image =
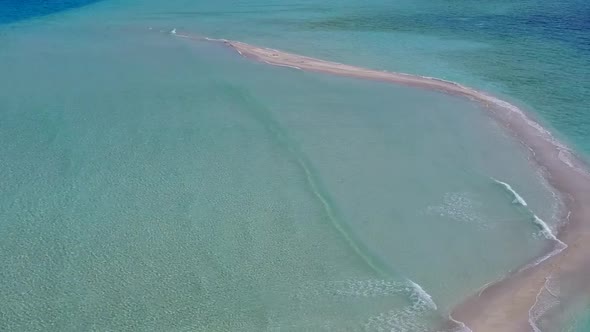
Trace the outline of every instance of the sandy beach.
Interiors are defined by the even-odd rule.
[[[511,104],[487,94],[455,83],[434,78],[398,73],[373,70],[298,55],[267,48],[253,46],[242,42],[204,38],[177,34],[181,37],[224,43],[245,57],[272,65],[288,67],[300,70],[381,81],[434,90],[471,99],[480,103],[496,121],[500,123],[517,139],[529,148],[532,158],[542,170],[548,181],[563,201],[565,207],[561,213],[563,225],[559,233],[559,239],[568,246],[563,250],[555,250],[560,243],[556,242],[556,247],[546,249],[547,253],[536,261],[473,295],[457,306],[452,313],[453,318],[466,324],[472,331],[483,332],[512,331],[537,331],[530,316],[541,292],[546,291],[546,281],[566,278],[580,282],[576,287],[588,288],[584,279],[590,263],[590,178],[585,170],[587,166],[548,132],[517,107]],[[553,252],[552,256],[547,254]]]

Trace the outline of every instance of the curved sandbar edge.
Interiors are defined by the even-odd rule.
[[[474,332],[508,332],[535,331],[536,327],[531,317],[531,310],[535,307],[540,293],[546,289],[547,280],[565,278],[577,287],[586,291],[590,290],[590,279],[585,278],[590,268],[590,177],[586,164],[555,138],[549,132],[514,105],[485,93],[456,83],[435,78],[399,73],[374,70],[322,60],[272,49],[255,46],[241,42],[176,34],[180,37],[224,43],[245,57],[272,65],[289,67],[301,70],[394,83],[440,91],[453,95],[464,97],[480,103],[490,113],[491,117],[500,123],[517,139],[527,146],[531,152],[531,157],[542,170],[546,180],[556,191],[563,202],[564,208],[560,214],[563,222],[558,239],[568,246],[563,250],[548,249],[548,253],[553,252],[552,256],[545,255],[546,259],[530,264],[466,299],[453,310],[451,319],[454,323],[463,322]]]

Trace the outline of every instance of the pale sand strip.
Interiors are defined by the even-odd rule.
[[[529,317],[529,312],[536,302],[539,292],[544,289],[546,279],[550,277],[554,279],[562,277],[579,282],[578,287],[588,290],[590,283],[590,277],[588,273],[590,265],[590,177],[586,171],[586,165],[572,154],[564,145],[559,143],[552,135],[515,106],[482,92],[451,82],[432,78],[399,73],[372,70],[288,53],[272,49],[258,47],[235,41],[206,39],[212,41],[222,42],[236,50],[243,56],[273,65],[290,67],[303,70],[393,83],[436,90],[463,97],[479,102],[488,110],[493,118],[503,125],[518,139],[530,149],[532,157],[543,170],[547,180],[559,193],[567,210],[562,212],[565,220],[567,214],[569,221],[562,227],[559,238],[569,247],[557,255],[543,261],[538,265],[515,273],[475,294],[456,307],[452,314],[453,318],[463,322],[474,332],[490,332],[533,331]],[[185,35],[180,37],[204,39]],[[548,252],[554,249],[548,247]]]

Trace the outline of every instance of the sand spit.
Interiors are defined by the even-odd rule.
[[[547,253],[555,251],[557,254],[510,275],[468,298],[452,312],[453,319],[464,323],[475,332],[496,332],[537,331],[535,323],[530,316],[530,312],[537,302],[538,294],[545,288],[547,279],[558,280],[564,278],[577,281],[577,287],[585,290],[589,289],[590,279],[584,278],[590,266],[590,177],[585,163],[579,159],[564,145],[559,142],[546,130],[516,106],[485,93],[456,83],[435,78],[391,72],[380,71],[342,64],[255,46],[240,42],[175,34],[180,37],[224,43],[245,57],[272,65],[287,67],[300,70],[388,82],[439,91],[453,95],[468,98],[481,104],[495,120],[501,124],[517,139],[527,146],[531,152],[531,157],[543,170],[548,182],[558,193],[566,208],[562,213],[563,221],[567,219],[558,235],[560,241],[567,245],[567,249],[558,252],[553,248],[547,248]]]

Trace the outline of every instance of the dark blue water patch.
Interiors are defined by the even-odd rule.
[[[497,83],[503,93],[523,101],[541,115],[541,119],[566,138],[570,144],[590,158],[590,115],[587,104],[590,99],[590,10],[590,2],[585,0],[544,1],[540,0],[492,0],[485,2],[477,0],[412,0],[413,7],[403,1],[365,0],[374,3],[380,2],[382,6],[364,6],[353,9],[346,8],[330,16],[304,20],[291,19],[290,24],[299,29],[333,32],[400,32],[435,36],[442,39],[475,41],[488,46],[484,48],[462,49],[440,51],[437,55],[447,63],[486,81]]]
[[[445,0],[416,0],[417,6],[422,5],[418,11],[413,6],[410,10],[396,2],[385,4],[378,0],[374,0],[375,5],[358,7],[353,10],[344,10],[335,15],[315,20],[306,20],[300,25],[306,28],[316,30],[382,31],[435,33],[441,35],[463,36],[469,39],[512,38],[535,38],[539,40],[551,40],[563,43],[580,50],[590,51],[590,2],[578,0],[564,0],[557,3],[549,1],[531,0],[524,0],[516,5],[511,5],[509,10],[495,10],[493,6],[478,9],[475,0],[459,0],[450,2]],[[506,6],[503,0],[492,0],[498,9]]]
[[[436,31],[440,34],[459,35],[464,35],[468,37],[501,38],[520,38],[527,36],[539,39],[551,39],[569,44],[570,46],[585,50],[590,50],[590,6],[566,13],[537,13],[529,14],[515,13],[499,15],[482,14],[473,16],[425,13],[408,15],[404,14],[384,12],[355,13],[345,16],[331,17],[317,21],[305,22],[306,28],[329,30],[415,32],[420,31],[429,32]]]
[[[43,16],[66,10],[81,7],[101,0],[0,0],[0,24],[11,23],[32,18]]]

